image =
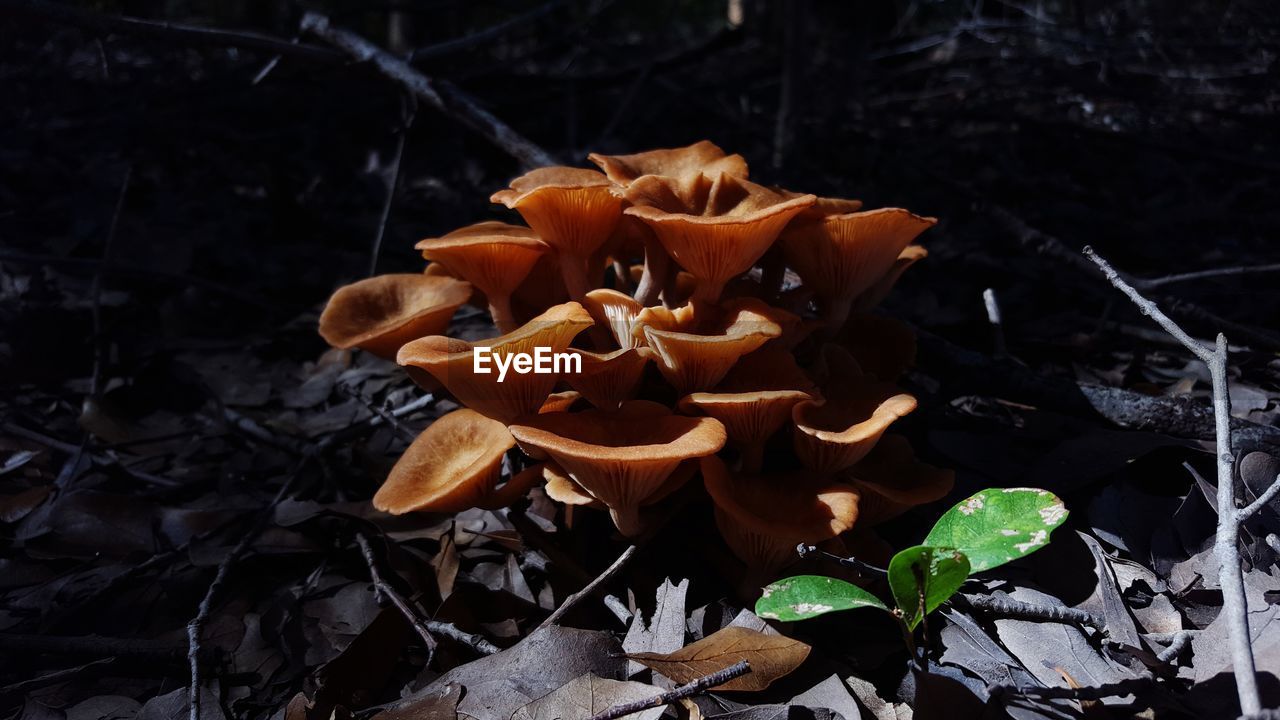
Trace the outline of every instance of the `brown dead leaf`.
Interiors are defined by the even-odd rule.
[[[784,636],[767,635],[747,628],[730,626],[716,632],[699,641],[670,653],[636,653],[625,656],[643,664],[677,683],[683,684],[723,669],[744,660],[750,664],[751,672],[715,688],[726,691],[757,691],[765,689],[774,681],[791,673],[803,663],[811,649],[808,645]]]

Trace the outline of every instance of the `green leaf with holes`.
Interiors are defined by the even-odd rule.
[[[909,629],[914,629],[924,617],[948,599],[959,589],[970,573],[970,564],[964,553],[953,548],[926,546],[915,546],[899,552],[892,558],[888,570],[888,580],[892,594],[904,621]]]
[[[839,579],[813,575],[804,575],[787,578],[771,584],[764,589],[762,597],[756,602],[755,613],[762,618],[786,621],[804,620],[828,613],[865,607],[873,607],[887,612],[888,608],[876,597],[862,588]]]
[[[948,510],[939,520],[924,541],[925,545],[957,548],[967,555],[973,573],[990,569],[1030,554],[1048,543],[1050,533],[1064,521],[1069,513],[1060,499],[1048,491],[1032,488],[996,488],[981,491]]]

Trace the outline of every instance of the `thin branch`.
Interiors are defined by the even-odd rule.
[[[646,709],[657,708],[715,687],[752,671],[748,662],[744,660],[731,666],[694,680],[686,684],[652,698],[615,705],[602,712],[592,716],[589,720],[614,720]]]
[[[409,96],[408,101],[410,105],[407,110],[405,119],[397,135],[395,151],[393,157],[391,173],[387,173],[386,191],[377,230],[374,239],[371,254],[368,275],[372,276],[376,274],[377,266],[386,229],[400,176],[405,145],[416,114],[416,101],[413,96]]]
[[[410,64],[455,53],[484,43],[502,36],[515,28],[524,27],[559,8],[567,0],[551,0],[526,12],[515,15],[505,20],[467,35],[413,50],[409,57]]]
[[[797,555],[803,558],[816,554],[820,557],[833,561],[840,565],[862,573],[880,576],[887,576],[887,569],[872,565],[853,557],[843,557],[820,549],[815,546],[802,543],[796,547]]]
[[[632,618],[633,614],[623,603],[617,596],[611,594],[606,596],[602,599],[604,604],[624,626],[629,625]]]
[[[1167,664],[1176,661],[1189,644],[1193,636],[1190,631],[1183,630],[1175,633],[1171,639],[1167,647],[1156,655],[1156,659],[1161,662]]]
[[[1110,282],[1133,300],[1143,313],[1151,317],[1207,365],[1212,379],[1217,465],[1217,505],[1219,509],[1214,551],[1219,563],[1219,581],[1223,597],[1222,617],[1227,621],[1229,642],[1240,706],[1244,715],[1254,715],[1262,710],[1249,628],[1247,598],[1245,592],[1238,545],[1240,518],[1236,505],[1232,449],[1230,399],[1227,375],[1228,351],[1225,335],[1218,334],[1215,348],[1211,351],[1195,341],[1170,319],[1153,303],[1143,297],[1102,258],[1086,248],[1085,253],[1104,273]]]
[[[1006,597],[972,594],[965,594],[960,596],[972,609],[993,614],[1031,620],[1043,620],[1084,625],[1105,633],[1106,629],[1105,621],[1096,615],[1081,609],[1062,606],[1039,605],[1020,601]]]
[[[1143,692],[1151,687],[1152,681],[1147,678],[1133,678],[1094,687],[1022,687],[1011,685],[994,684],[987,687],[988,693],[993,696],[1008,695],[1017,695],[1039,699],[1063,699],[1086,700],[1120,696]]]
[[[986,288],[982,295],[993,337],[993,356],[1001,357],[1007,354],[1005,338],[1004,334],[1001,309],[993,288]]]
[[[1263,508],[1274,498],[1280,493],[1280,476],[1279,474],[1270,486],[1250,504],[1236,511],[1237,522],[1243,522]]]
[[[424,102],[475,131],[506,152],[527,168],[557,164],[549,153],[520,134],[477,104],[473,99],[449,83],[427,77],[402,60],[397,58],[355,33],[332,26],[328,17],[309,11],[303,18],[301,28],[339,48],[358,61],[372,63],[382,74],[399,83]]]
[[[1161,277],[1144,279],[1140,278],[1132,278],[1132,284],[1141,289],[1152,289],[1161,287],[1165,285],[1211,278],[1228,277],[1236,277],[1245,275],[1280,272],[1280,263],[1250,266],[1229,267],[1176,274]]]
[[[579,602],[590,595],[620,571],[627,564],[637,551],[637,545],[632,545],[627,547],[615,561],[598,576],[579,591],[571,595],[537,627],[535,631],[555,624]]]

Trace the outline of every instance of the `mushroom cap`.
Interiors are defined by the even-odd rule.
[[[567,412],[582,396],[576,389],[550,394],[538,410],[539,414],[558,412]]]
[[[558,465],[550,460],[539,466],[546,484],[543,489],[550,498],[566,505],[577,506],[588,506],[598,509],[605,509],[605,505],[594,497],[579,485]]]
[[[818,400],[821,396],[816,384],[799,366],[792,353],[772,342],[755,351],[742,356],[715,389],[716,393],[742,393],[763,390],[793,390],[802,392]]]
[[[453,231],[441,237],[422,240],[414,246],[420,250],[425,258],[439,263],[488,295],[509,296],[528,274],[534,265],[549,248],[530,228],[489,220]]]
[[[867,456],[846,473],[845,480],[860,490],[862,498],[861,511],[861,523],[871,525],[886,521],[915,506],[937,501],[948,495],[954,486],[954,472],[924,463],[917,459],[908,441],[900,435],[886,435]]]
[[[569,301],[569,296],[564,284],[558,257],[553,253],[546,253],[537,260],[525,278],[512,293],[512,301],[518,311],[525,311],[524,317],[533,317],[554,306]]]
[[[614,232],[622,216],[622,199],[611,191],[613,184],[604,174],[594,170],[557,166],[535,169],[512,181],[510,188],[495,193],[490,200],[516,210],[543,241],[564,255],[585,259],[597,250]]]
[[[722,380],[740,357],[759,348],[771,339],[781,335],[781,326],[773,319],[774,309],[755,298],[740,298],[729,304],[718,334],[705,335],[658,329],[649,325],[641,326],[649,347],[654,351],[655,362],[665,378],[682,394],[711,389]]]
[[[900,254],[888,271],[878,281],[859,296],[853,306],[855,311],[867,311],[879,304],[888,294],[907,269],[917,262],[928,256],[928,250],[918,245],[909,245]]]
[[[793,447],[804,465],[815,472],[834,473],[852,466],[868,454],[893,422],[914,410],[918,402],[913,396],[901,392],[892,383],[876,381],[871,375],[844,375],[838,383],[824,386],[825,402],[801,401],[792,407],[792,418],[797,430],[793,435]]]
[[[800,472],[783,475],[733,475],[720,457],[708,456],[700,460],[704,483],[715,504],[717,523],[731,548],[746,564],[771,570],[794,558],[797,543],[815,543],[832,538],[850,529],[859,516],[859,491],[854,487],[817,478],[810,473]]]
[[[685,147],[653,150],[634,154],[610,156],[592,153],[588,156],[589,160],[599,166],[612,181],[624,187],[643,175],[657,175],[675,177],[685,177],[700,173],[714,176],[724,173],[743,178],[748,177],[748,165],[741,155],[728,155],[719,147],[710,141],[704,140]]]
[[[808,393],[795,390],[761,390],[752,392],[732,393],[713,393],[701,392],[688,395],[680,400],[678,406],[681,412],[692,415],[696,410],[720,421],[725,427],[729,439],[738,446],[758,445],[764,442],[770,437],[791,417],[792,407],[800,401],[813,399]]]
[[[643,305],[628,295],[612,289],[598,289],[587,292],[581,303],[597,325],[607,328],[618,343],[621,349],[633,348],[641,345],[633,333],[636,319],[644,309]]]
[[[606,353],[597,353],[574,349],[569,351],[581,356],[581,372],[565,374],[565,381],[596,407],[605,410],[616,410],[624,401],[632,399],[642,377],[651,352],[646,348],[629,348]]]
[[[492,493],[498,481],[504,454],[515,445],[515,440],[503,424],[463,407],[436,420],[417,437],[393,467],[386,481],[374,496],[372,505],[379,510],[397,515],[413,511],[456,512],[474,507]]]
[[[608,506],[618,528],[624,535],[633,536],[644,530],[639,521],[638,508],[657,499],[663,491],[670,492],[666,482],[682,461],[712,454],[723,448],[726,438],[724,427],[717,420],[674,415],[667,407],[649,401],[636,400],[626,402],[614,413],[596,409],[573,413],[553,413],[523,417],[508,428],[524,450],[535,456],[544,454],[556,462],[585,491]]]
[[[319,334],[332,346],[342,348],[358,347],[383,358],[392,359],[403,344],[420,337],[444,332],[457,308],[468,301],[473,288],[466,282],[448,277],[410,273],[379,275],[341,287],[330,298],[319,319]]]
[[[623,212],[640,218],[649,225],[671,257],[699,281],[699,297],[715,301],[726,282],[750,269],[772,244],[789,221],[817,199],[811,194],[789,199],[765,187],[723,173],[712,179],[702,174],[682,179],[649,175],[636,180],[625,191],[627,199],[634,203]]]
[[[892,269],[903,250],[921,233],[936,223],[936,219],[918,216],[901,208],[885,208],[869,211],[830,215],[814,221],[793,223],[780,233],[779,241],[788,265],[825,300],[856,297],[870,289]]]
[[[553,307],[515,331],[495,338],[474,343],[442,336],[425,337],[406,344],[397,355],[397,363],[421,368],[435,377],[464,405],[488,417],[506,422],[539,410],[558,380],[557,374],[519,373],[509,371],[500,384],[495,362],[489,363],[489,373],[475,373],[473,356],[475,347],[488,347],[496,357],[520,353],[533,353],[536,347],[549,348],[552,353],[564,352],[577,334],[592,324],[591,318],[579,304],[571,302]]]

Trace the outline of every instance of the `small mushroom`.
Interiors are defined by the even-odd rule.
[[[420,274],[387,274],[366,279],[339,288],[329,300],[320,317],[319,333],[332,347],[345,348],[358,347],[380,357],[393,359],[401,346],[414,339],[444,332],[457,308],[468,301],[473,288],[468,283],[453,278]]]
[[[634,334],[636,320],[645,307],[628,295],[611,289],[598,289],[588,292],[581,303],[598,326],[608,329],[620,348],[627,349],[637,347],[641,344]]]
[[[622,200],[610,190],[614,185],[604,174],[593,170],[557,166],[537,169],[512,181],[510,188],[495,193],[490,200],[517,210],[542,241],[554,249],[558,257],[563,278],[571,300],[580,301],[598,282],[587,269],[590,264],[595,271],[593,256],[613,234],[622,216]]]
[[[650,355],[648,348],[630,348],[604,353],[597,353],[574,349],[570,350],[581,358],[581,371],[565,374],[565,381],[596,407],[605,410],[616,410],[625,401],[633,398],[641,380]]]
[[[646,174],[682,178],[698,174],[704,174],[713,177],[723,173],[746,179],[748,175],[748,167],[744,158],[739,154],[728,155],[719,147],[710,141],[704,140],[685,147],[653,150],[629,155],[608,156],[595,153],[588,155],[589,160],[599,166],[612,181],[624,187]]]
[[[887,208],[870,211],[830,215],[818,219],[802,218],[782,231],[778,240],[787,263],[824,302],[828,329],[834,333],[841,328],[859,296],[871,290],[894,269],[900,255],[918,235],[936,223],[936,219],[918,216],[900,208]]]
[[[950,492],[954,485],[954,472],[918,461],[907,439],[896,435],[887,435],[880,440],[872,451],[844,475],[843,480],[859,489],[862,498],[860,506],[860,525],[872,526],[896,517],[912,507],[940,500]]]
[[[917,404],[913,396],[901,392],[891,383],[877,381],[874,376],[865,375],[848,353],[838,346],[827,344],[822,351],[829,379],[821,388],[826,401],[801,401],[792,408],[792,417],[795,427],[793,446],[802,463],[813,472],[835,473],[850,467],[867,455],[893,422],[914,410]]]
[[[793,406],[799,402],[812,399],[808,393],[795,390],[759,390],[754,392],[731,393],[713,393],[701,392],[688,395],[680,400],[678,406],[682,413],[693,414],[698,411],[720,421],[725,427],[729,441],[741,454],[743,472],[759,473],[762,463],[765,443],[791,416]]]
[[[549,456],[587,493],[607,505],[615,524],[623,535],[633,538],[644,530],[639,511],[642,506],[655,502],[673,489],[668,481],[683,461],[713,454],[723,447],[726,439],[724,427],[717,420],[674,415],[667,407],[649,401],[633,400],[625,403],[614,413],[596,409],[573,413],[556,413],[527,416],[508,427],[524,451],[535,457]]]
[[[491,315],[499,331],[503,333],[511,332],[519,326],[511,308],[511,296],[548,248],[530,228],[489,221],[456,230],[441,237],[422,240],[415,246],[429,260],[442,264],[454,274],[465,279],[485,294]]]
[[[661,329],[649,324],[640,325],[659,370],[681,395],[693,392],[709,390],[722,380],[740,357],[759,348],[771,339],[781,335],[781,327],[774,318],[774,309],[753,297],[734,300],[726,309],[726,313],[718,329],[711,334],[699,334]]]
[[[748,271],[770,247],[790,220],[816,200],[814,195],[805,195],[787,199],[782,194],[723,172],[713,178],[700,174],[685,178],[671,178],[652,175],[641,177],[625,189],[625,196],[633,204],[623,212],[639,218],[648,224],[672,258],[695,277],[698,283],[694,299],[709,304],[717,303],[726,282]]]
[[[708,456],[700,460],[704,483],[713,500],[717,525],[732,551],[757,573],[770,574],[796,559],[795,548],[799,543],[818,543],[835,537],[852,528],[859,515],[859,493],[857,489],[803,472],[780,475],[733,475],[720,457]]]
[[[372,499],[376,509],[396,515],[414,511],[456,512],[478,506],[493,494],[500,478],[503,455],[515,445],[515,440],[503,424],[463,407],[436,420],[417,437],[394,466],[385,482]]]
[[[523,415],[536,412],[547,399],[559,377],[555,374],[508,372],[502,382],[498,382],[497,357],[505,358],[520,353],[533,353],[535,348],[543,347],[554,353],[564,353],[576,335],[593,324],[591,318],[579,304],[571,302],[554,307],[530,321],[513,333],[474,343],[443,336],[426,337],[406,344],[397,355],[397,363],[423,369],[439,381],[464,405],[488,417],[507,422]],[[476,372],[474,354],[476,347],[486,347],[495,359],[487,365],[488,372]]]

